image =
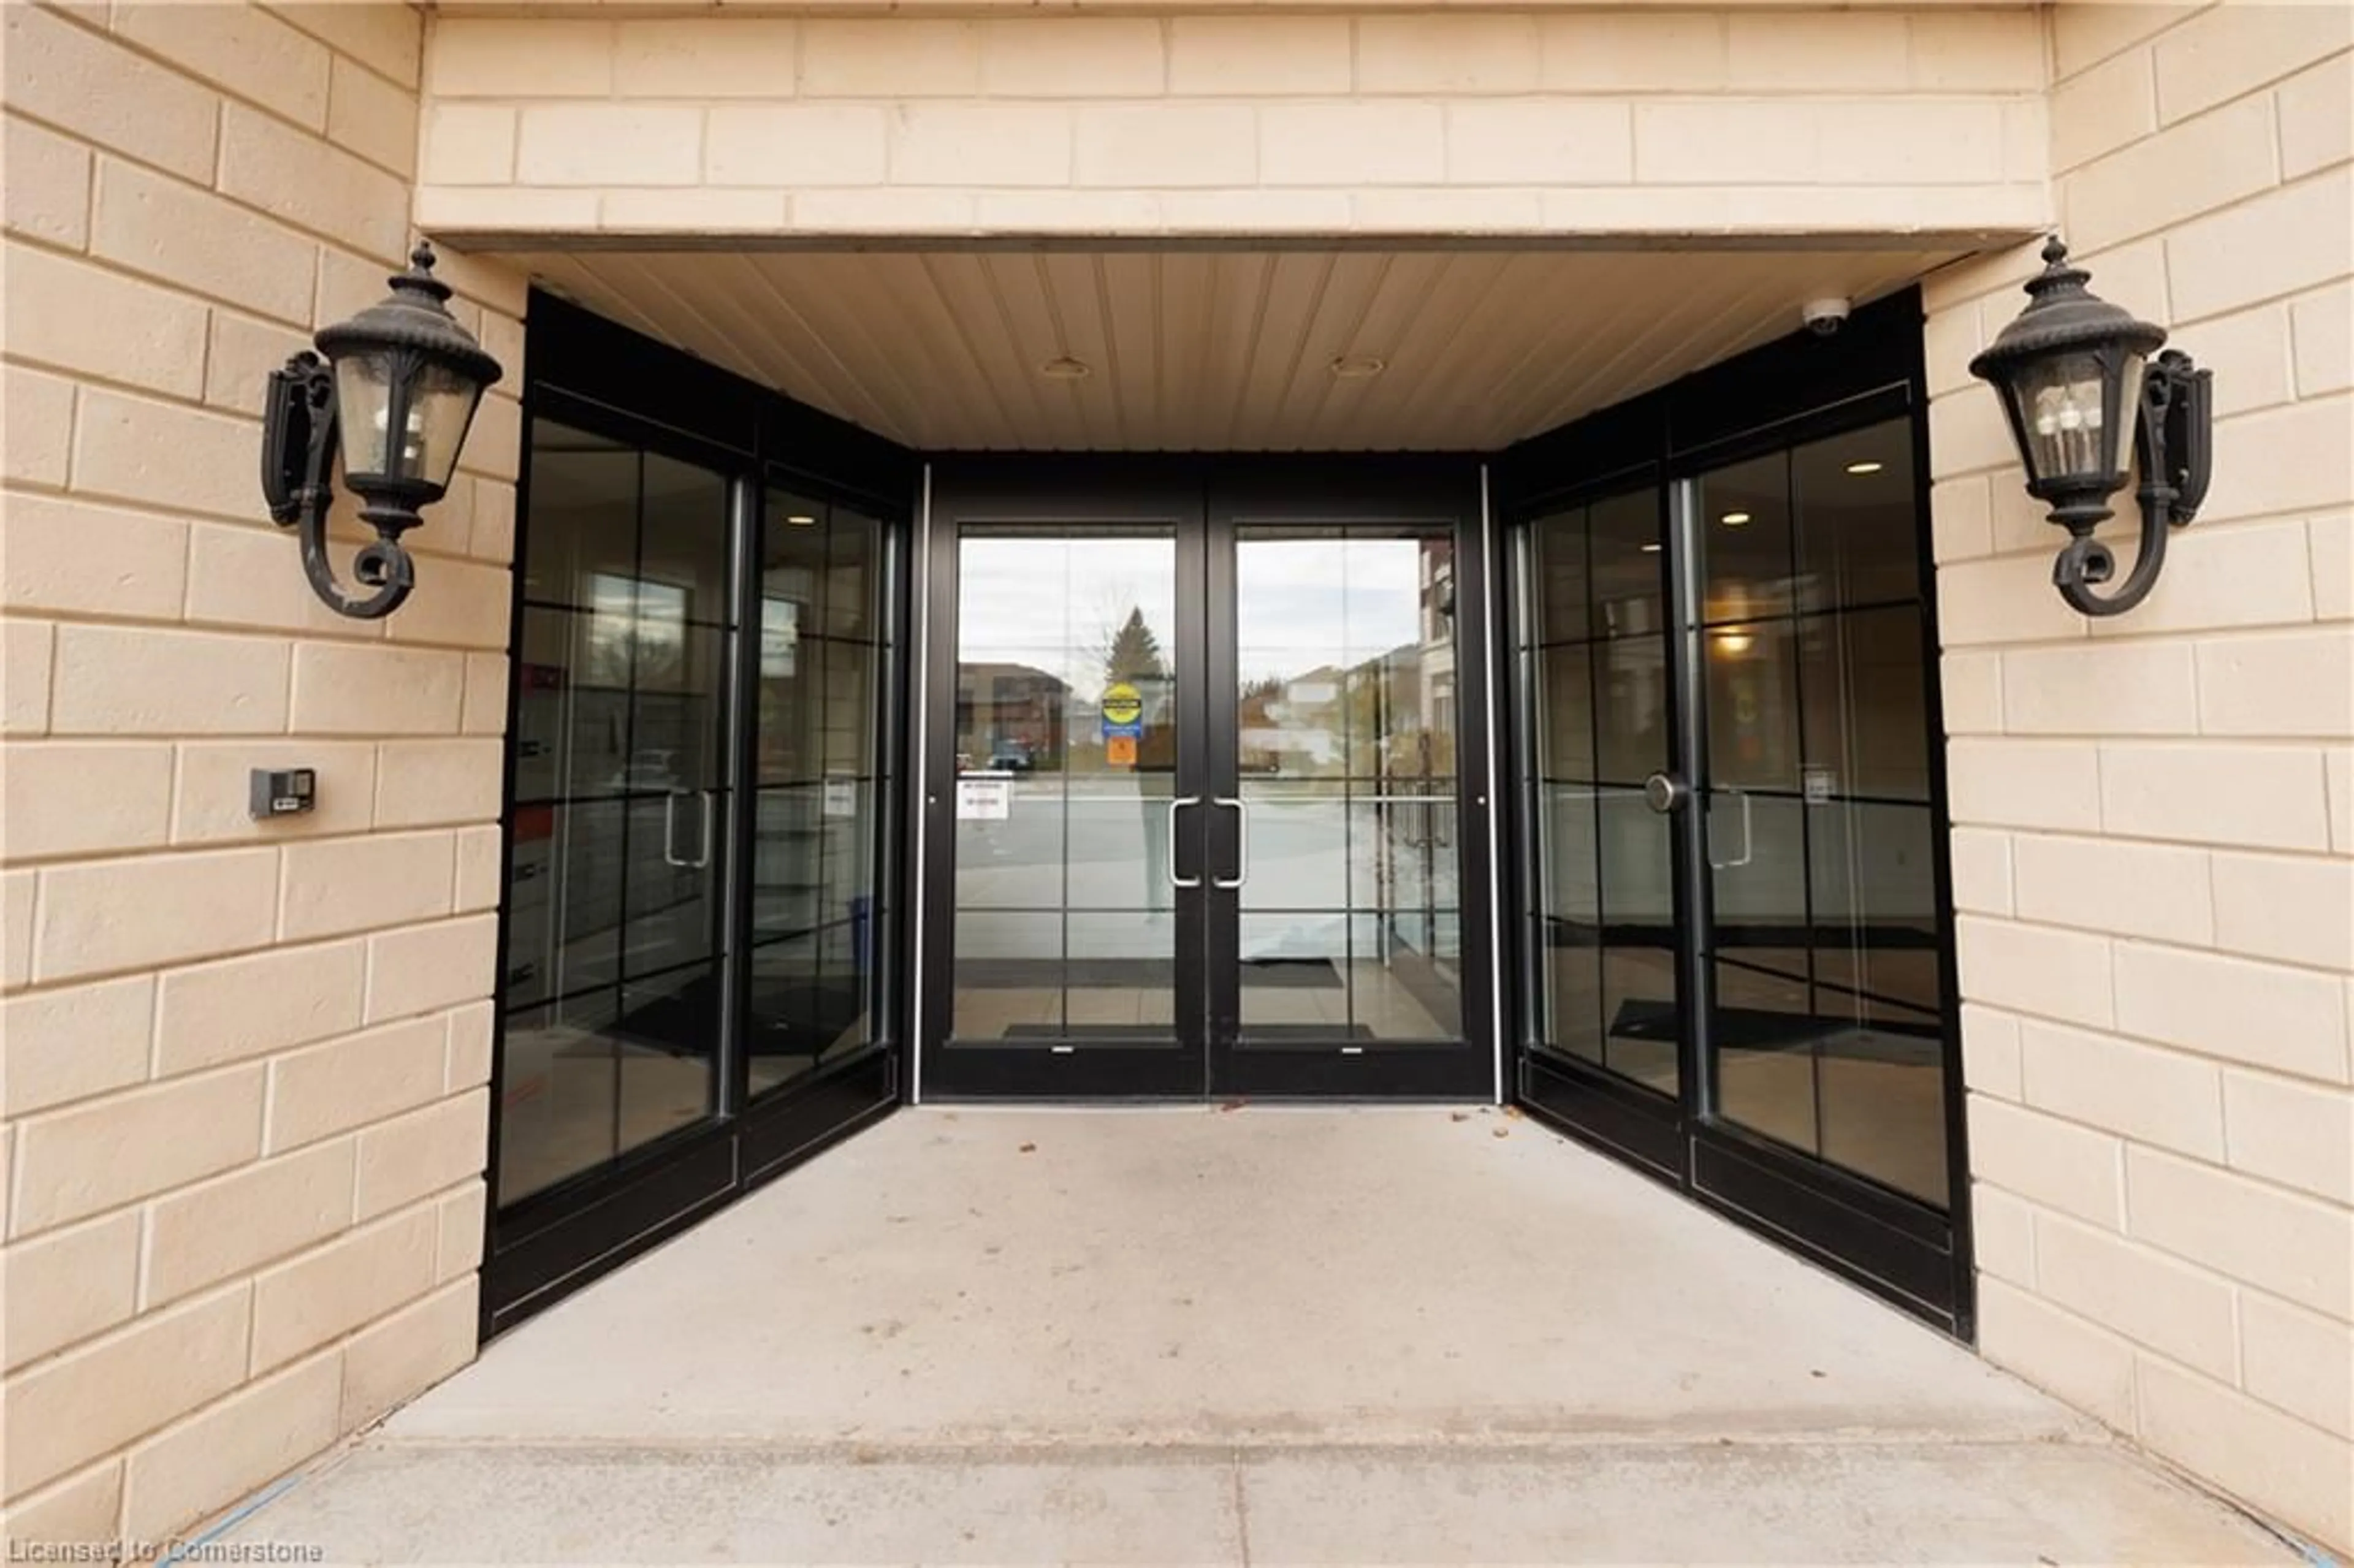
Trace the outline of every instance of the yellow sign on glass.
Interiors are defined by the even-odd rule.
[[[1099,705],[1101,717],[1107,725],[1124,726],[1136,725],[1140,719],[1143,705],[1140,694],[1135,686],[1123,682],[1112,683],[1106,688]]]

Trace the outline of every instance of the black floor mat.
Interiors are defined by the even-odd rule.
[[[1173,1034],[1172,1025],[1100,1025],[1068,1027],[1052,1024],[1019,1023],[1007,1026],[997,1038],[1021,1041],[1070,1039],[1082,1041],[1169,1040]],[[1377,1039],[1368,1025],[1291,1024],[1246,1026],[1242,1044],[1327,1041],[1349,1042]],[[977,1044],[981,1037],[962,1036],[960,1043]]]

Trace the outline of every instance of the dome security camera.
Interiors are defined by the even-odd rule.
[[[1851,302],[1844,297],[1824,297],[1807,302],[1801,308],[1802,320],[1808,330],[1819,336],[1829,336],[1837,334],[1851,311]]]

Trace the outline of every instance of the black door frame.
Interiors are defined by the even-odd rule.
[[[1167,1043],[1078,1037],[1054,1043],[1073,1049],[974,1044],[941,1049],[954,972],[955,716],[958,688],[959,535],[963,526],[1167,528],[1174,543],[1176,619],[1171,652],[1181,664],[1199,669],[1204,640],[1205,565],[1197,547],[1200,499],[1194,476],[1181,461],[1154,456],[1079,454],[1044,458],[935,459],[930,465],[924,530],[926,612],[917,712],[928,728],[914,742],[921,778],[909,798],[923,853],[918,918],[926,929],[917,1009],[909,1037],[918,1059],[908,1088],[924,1098],[1188,1098],[1205,1093],[1200,1055],[1185,1044],[1206,1029],[1204,995],[1198,981],[1205,962],[1204,923],[1197,900],[1175,899],[1175,1019]],[[1168,874],[1205,881],[1207,684],[1196,679],[1177,684],[1178,747],[1171,796],[1202,803],[1173,813]]]
[[[930,461],[920,551],[925,563],[924,689],[913,705],[926,726],[913,839],[924,847],[919,918],[928,929],[917,988],[926,1002],[908,1036],[917,1058],[909,1089],[926,1099],[986,1098],[1196,1100],[1214,1097],[1493,1100],[1498,1088],[1494,987],[1471,982],[1494,973],[1490,820],[1487,544],[1479,459],[1464,455],[1287,456],[1107,454],[940,454]],[[1178,684],[1180,742],[1172,796],[1189,801],[1173,828],[1170,874],[1202,880],[1197,895],[1178,899],[1175,1048],[1071,1039],[1075,1051],[947,1043],[944,999],[953,994],[954,800],[958,625],[957,539],[966,525],[1170,525],[1178,537],[1176,657],[1202,674]],[[1237,951],[1239,895],[1214,882],[1240,865],[1240,814],[1214,804],[1235,795],[1239,758],[1229,695],[1235,690],[1234,543],[1238,527],[1247,523],[1372,524],[1443,520],[1455,539],[1458,872],[1464,1040],[1453,1043],[1385,1043],[1360,1053],[1321,1043],[1293,1047],[1236,1044],[1239,984],[1229,953]]]
[[[1942,1044],[1948,1206],[1941,1210],[1716,1118],[1709,1036],[1714,980],[1701,946],[1712,916],[1704,810],[1710,787],[1698,595],[1698,475],[1724,464],[1896,418],[1913,425],[1925,713],[1938,728],[1929,738],[1934,882],[1943,995],[1957,996],[1933,552],[1927,537],[1929,441],[1920,293],[1910,289],[1858,312],[1836,339],[1796,334],[1515,447],[1499,458],[1500,546],[1512,678],[1511,846],[1500,858],[1507,869],[1516,1097],[1547,1120],[1965,1340],[1975,1334],[1975,1282],[1957,1008],[1946,1007]],[[1528,525],[1541,515],[1647,486],[1657,488],[1664,515],[1661,585],[1674,611],[1661,639],[1670,646],[1672,761],[1690,792],[1671,821],[1681,1028],[1678,1094],[1664,1097],[1543,1045],[1527,913],[1535,908],[1538,837],[1532,812],[1533,681],[1522,631],[1529,608]]]
[[[1858,311],[1836,339],[1795,335],[1483,460],[1476,456],[1161,457],[1131,453],[1024,458],[941,454],[942,474],[1056,472],[1096,487],[1084,521],[1102,518],[1102,484],[1177,474],[1207,463],[1269,483],[1394,497],[1405,476],[1444,471],[1469,494],[1457,536],[1458,601],[1483,608],[1472,637],[1458,636],[1458,722],[1463,727],[1458,822],[1468,853],[1463,887],[1465,1026],[1483,1075],[1475,1098],[1501,1092],[1495,1050],[1509,1022],[1513,1097],[1714,1208],[1966,1339],[1974,1331],[1967,1147],[1956,1022],[1948,1013],[1946,1049],[1951,1209],[1941,1214],[1733,1128],[1684,1136],[1681,1114],[1624,1085],[1529,1050],[1530,989],[1519,913],[1532,896],[1536,840],[1525,812],[1526,715],[1504,715],[1489,685],[1507,622],[1501,607],[1517,588],[1508,521],[1570,493],[1562,477],[1693,471],[1698,453],[1723,461],[1743,442],[1786,445],[1802,420],[1861,424],[1870,397],[1894,395],[1915,419],[1916,484],[1925,504],[1928,458],[1920,296],[1914,289]],[[891,984],[874,1046],[750,1107],[710,1120],[499,1212],[486,1222],[481,1320],[486,1339],[915,1097],[919,995],[943,996],[940,943],[925,941],[917,916],[948,907],[918,877],[928,803],[913,773],[938,761],[901,751],[885,761],[899,801],[885,810],[876,962]],[[926,694],[911,662],[953,652],[953,576],[942,571],[929,471],[920,454],[686,356],[547,294],[532,294],[524,420],[543,410],[735,454],[748,476],[779,470],[800,486],[880,516],[894,545],[896,673],[879,681],[885,747],[905,746]],[[1952,995],[1952,903],[1943,745],[1931,768],[1941,965]],[[1927,711],[1940,715],[1934,563],[1922,549]],[[1343,1098],[1367,1090],[1331,1070],[1303,1075],[1287,1092]],[[493,1050],[489,1168],[496,1182],[504,1053]],[[1676,835],[1680,878],[1703,881],[1695,824]],[[528,525],[528,471],[517,485],[518,546]],[[514,778],[510,747],[502,816],[512,823]],[[730,919],[744,920],[743,893],[729,893]],[[1707,976],[1693,974],[1687,995],[1704,999]],[[724,1105],[743,1107],[742,1085],[730,1084]],[[493,1002],[504,1021],[504,961]],[[752,800],[737,773],[737,810]],[[1395,1090],[1435,1099],[1450,1089]],[[499,908],[511,903],[504,868]]]
[[[758,544],[764,485],[782,482],[819,499],[855,508],[883,523],[885,653],[875,684],[881,778],[902,778],[908,613],[908,540],[920,464],[907,449],[663,345],[536,289],[529,295],[523,414],[526,461],[532,419],[544,416],[720,471],[728,476],[735,632],[727,666],[728,856],[718,895],[727,955],[714,1110],[706,1117],[504,1207],[496,1202],[504,1101],[515,777],[519,667],[510,671],[501,811],[500,960],[493,985],[493,1043],[479,1333],[486,1340],[837,1141],[885,1117],[901,1103],[900,1046],[907,1037],[903,988],[885,985],[870,1044],[754,1100],[748,1095],[748,1060],[738,1041],[748,996],[752,891],[742,863],[756,801],[751,738],[758,648]],[[875,969],[886,977],[907,940],[903,804],[887,787],[877,802],[879,912],[871,929]],[[510,623],[519,636],[530,519],[529,461],[518,478]]]

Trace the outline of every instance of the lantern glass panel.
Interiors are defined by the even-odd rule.
[[[2123,372],[2112,387],[2116,407],[2109,422],[2113,433],[2108,460],[2111,471],[2122,474],[2131,460],[2132,443],[2140,408],[2146,365],[2144,355],[2127,351],[2121,354]]]
[[[394,352],[388,349],[351,353],[337,357],[334,363],[340,436],[345,475],[382,475],[389,472],[386,439],[392,387]]]
[[[2069,353],[2022,365],[2014,375],[2011,389],[2024,439],[2031,482],[2105,480],[2120,473],[2121,429],[2130,417],[2114,421],[2107,417],[2109,399],[2103,356],[2096,353]],[[2138,357],[2130,365],[2138,384]]]
[[[408,426],[410,439],[404,450],[401,477],[421,479],[440,492],[446,489],[482,389],[478,383],[440,365],[429,362],[421,367],[410,389]]]

